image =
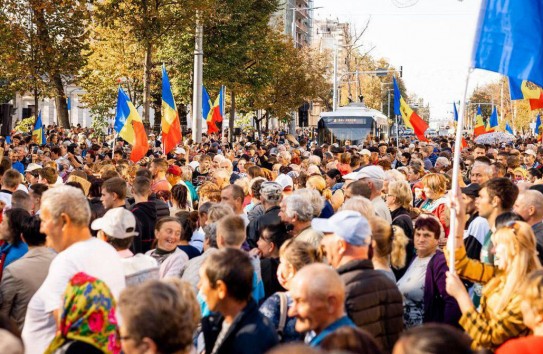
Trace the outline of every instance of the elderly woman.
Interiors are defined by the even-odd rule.
[[[495,252],[495,258],[494,265],[485,264],[467,257],[463,241],[463,235],[466,218],[465,205],[460,197],[456,196],[452,201],[456,205],[458,224],[455,231],[456,243],[455,261],[454,266],[459,275],[447,274],[447,292],[457,300],[462,313],[460,324],[473,340],[473,347],[494,350],[509,339],[527,335],[529,330],[524,323],[521,308],[522,296],[520,286],[531,272],[541,268],[536,249],[536,239],[529,224],[516,221],[498,229],[491,237]],[[476,309],[460,278],[484,284],[479,310]]]
[[[448,269],[444,254],[438,250],[438,244],[442,228],[436,218],[430,215],[423,215],[416,220],[414,240],[416,255],[403,276],[398,282],[398,287],[404,298],[404,323],[407,329],[429,322],[438,322],[456,325],[460,316],[460,311],[455,299],[446,292],[446,273]]]
[[[308,242],[318,249],[323,235],[323,234],[314,230],[311,226],[311,222],[314,216],[314,209],[309,198],[305,198],[301,195],[293,194],[283,199],[280,205],[280,209],[279,216],[284,223],[289,227],[291,235],[297,240]]]
[[[447,237],[449,233],[450,215],[450,211],[446,203],[447,201],[446,197],[447,187],[447,180],[445,176],[441,174],[432,173],[426,175],[422,178],[423,190],[427,200],[420,206],[420,210],[426,213],[430,213],[436,216],[440,222],[445,232],[445,237]]]

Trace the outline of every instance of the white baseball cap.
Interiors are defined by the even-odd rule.
[[[26,172],[31,172],[37,170],[42,169],[42,166],[36,163],[30,163],[25,171]]]
[[[379,166],[375,166],[371,165],[373,166],[368,166],[361,169],[359,175],[359,179],[364,178],[370,178],[374,179],[385,180],[386,176],[384,170]]]
[[[347,174],[342,177],[345,180],[351,180],[356,181],[360,179],[360,172],[352,172]]]
[[[294,186],[293,179],[289,176],[285,174],[279,174],[275,180],[278,184],[280,184],[283,190],[288,187],[289,187],[293,188]]]
[[[371,155],[371,151],[370,151],[367,149],[362,149],[359,154],[362,155],[372,156]]]
[[[312,220],[311,225],[314,230],[326,233],[334,233],[343,239],[348,243],[354,246],[362,246],[370,244],[371,233],[371,229],[367,219],[358,212],[349,210],[348,210],[338,212],[328,219],[320,218],[316,218]]]
[[[121,207],[108,210],[104,215],[104,216],[93,221],[90,228],[96,231],[101,230],[107,235],[113,238],[120,239],[124,239],[136,236],[139,234],[135,231],[136,227],[136,220],[133,213]]]

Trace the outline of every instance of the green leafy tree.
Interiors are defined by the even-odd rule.
[[[78,73],[85,63],[85,58],[81,53],[87,46],[87,28],[89,17],[88,5],[85,1],[63,0],[3,0],[0,4],[0,54],[0,68],[3,74],[2,96],[12,95],[17,91],[28,91],[54,98],[58,120],[62,126],[69,127],[69,120],[64,86],[75,82]]]

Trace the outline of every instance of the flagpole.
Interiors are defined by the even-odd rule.
[[[395,116],[396,122],[396,136],[397,140],[396,141],[397,149],[397,153],[399,153],[399,116],[397,115]]]
[[[455,198],[459,191],[460,164],[464,119],[465,106],[470,76],[473,69],[469,67],[465,82],[464,94],[461,103],[460,111],[461,117],[459,117],[457,126],[454,150],[453,170],[452,181],[452,190],[451,188],[452,197]],[[451,231],[449,235],[448,245],[449,257],[449,271],[454,274],[456,273],[455,266],[456,236],[456,228],[458,221],[456,215],[456,209],[457,205],[452,205],[450,212],[450,229]]]
[[[112,153],[111,157],[113,161],[114,158],[115,149],[117,136],[114,129],[114,138],[112,146]]]

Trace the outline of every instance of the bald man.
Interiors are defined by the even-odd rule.
[[[292,281],[290,292],[293,302],[292,306],[289,308],[288,315],[296,318],[295,330],[301,333],[306,333],[306,343],[313,347],[318,347],[325,337],[337,329],[344,326],[357,327],[345,313],[345,287],[342,280],[337,272],[329,266],[319,263],[315,263],[302,268],[295,276]]]
[[[536,237],[538,254],[540,261],[543,262],[543,195],[541,192],[534,190],[527,190],[520,193],[514,204],[513,211],[520,215],[527,223],[531,225],[533,231]]]

